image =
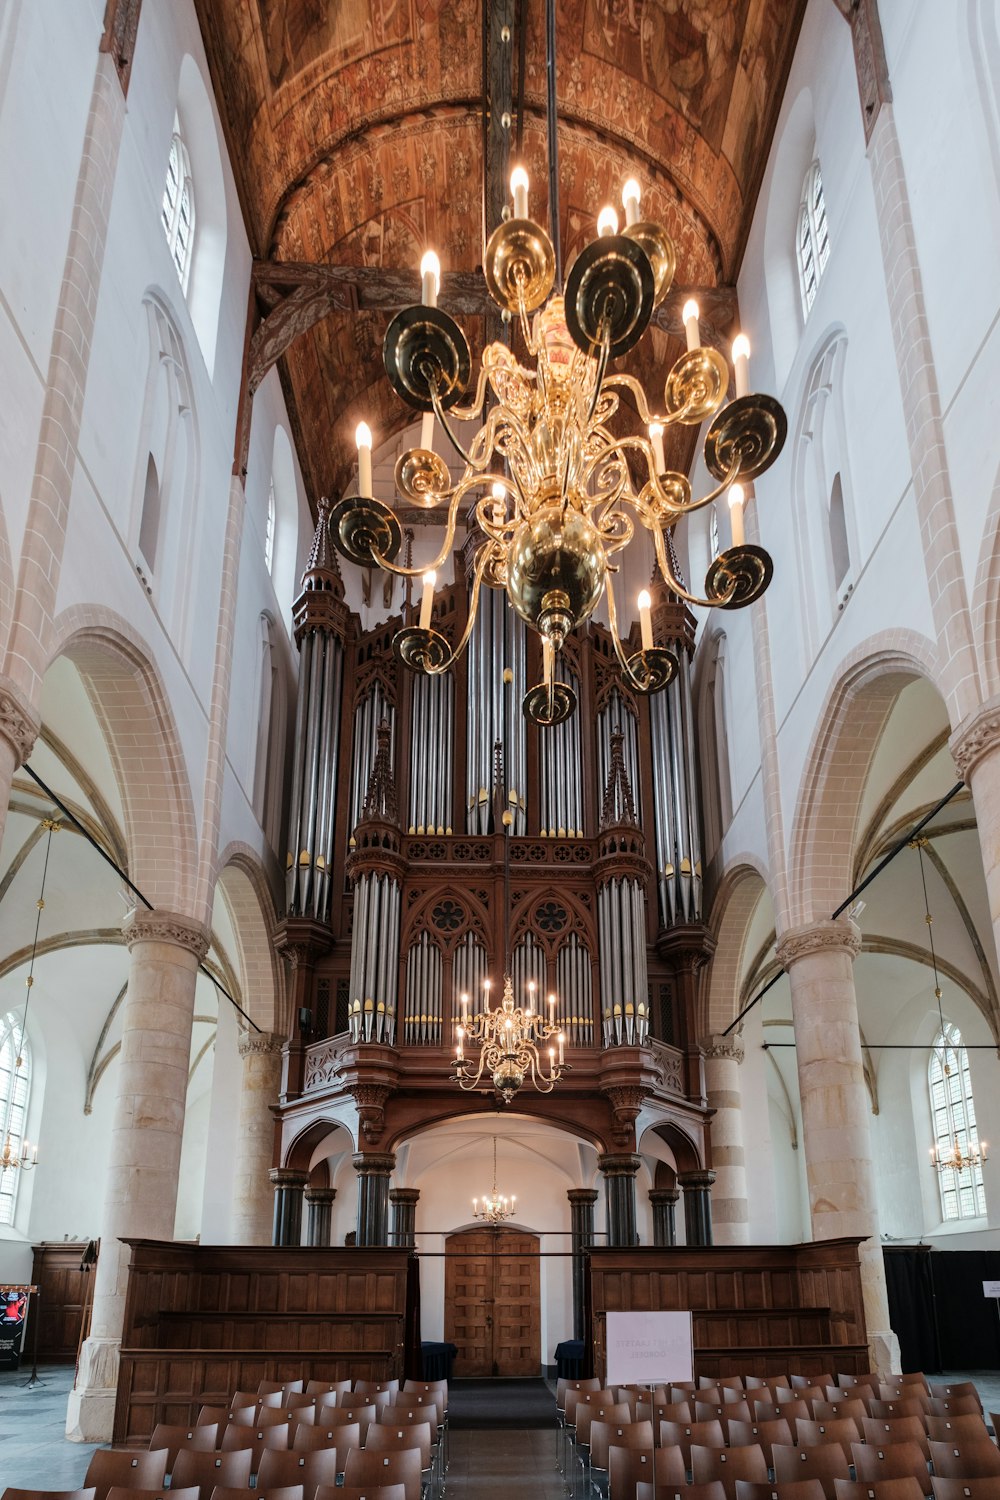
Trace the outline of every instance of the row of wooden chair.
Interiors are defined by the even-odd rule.
[[[405,1488],[400,1483],[380,1486],[336,1486],[324,1484],[314,1489],[306,1484],[263,1488],[217,1485],[211,1492],[209,1500],[405,1500]],[[179,1488],[170,1486],[139,1489],[114,1487],[108,1492],[107,1500],[199,1500],[202,1492],[198,1486]],[[98,1488],[90,1486],[71,1491],[57,1491],[15,1488],[6,1488],[0,1500],[98,1500]]]

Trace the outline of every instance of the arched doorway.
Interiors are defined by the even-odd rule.
[[[451,1235],[446,1239],[445,1278],[445,1338],[458,1349],[453,1371],[455,1377],[537,1377],[540,1372],[540,1244],[538,1236],[517,1229],[481,1228]]]

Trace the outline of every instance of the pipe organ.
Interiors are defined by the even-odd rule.
[[[347,612],[327,533],[325,502],[296,614],[300,669],[288,863],[288,928],[300,917],[329,927],[329,944],[309,981],[345,998],[350,1039],[398,1049],[453,1049],[462,993],[478,1008],[487,979],[497,999],[508,967],[517,1003],[526,1001],[530,982],[541,1007],[552,993],[568,1050],[634,1048],[658,1037],[694,1051],[693,990],[673,985],[675,936],[701,923],[701,869],[690,668],[694,621],[681,602],[653,584],[656,635],[675,650],[681,667],[667,691],[643,699],[622,682],[610,637],[595,620],[567,640],[560,671],[578,696],[579,711],[556,728],[537,728],[520,711],[526,687],[541,678],[540,642],[511,611],[501,590],[486,589],[465,657],[440,677],[412,674],[394,660],[390,640],[411,609],[368,632]],[[466,558],[455,553],[455,581],[435,592],[434,626],[455,640],[467,622]],[[698,1095],[697,1068],[686,1068],[687,1085]],[[683,1018],[670,1011],[681,1003],[693,1010]]]

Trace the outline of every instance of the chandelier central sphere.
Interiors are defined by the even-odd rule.
[[[554,290],[556,260],[550,236],[529,217],[527,173],[518,165],[512,175],[513,214],[494,231],[485,250],[484,273],[489,292],[523,345],[524,360],[504,341],[485,346],[473,397],[465,401],[473,367],[469,345],[457,322],[437,306],[441,266],[432,251],[421,261],[421,303],[399,311],[388,326],[382,355],[394,391],[421,416],[420,444],[400,454],[393,480],[403,503],[440,512],[445,539],[435,560],[416,566],[401,564],[402,528],[395,509],[372,494],[371,430],[358,425],[358,495],[344,497],[330,511],[334,544],[353,563],[424,581],[419,621],[396,632],[392,649],[406,666],[432,675],[447,671],[464,650],[473,630],[483,587],[505,590],[511,606],[542,638],[542,681],[527,690],[522,707],[537,725],[557,725],[575,710],[573,688],[557,680],[557,657],[569,633],[584,623],[606,595],[610,631],[621,670],[634,692],[653,693],[667,686],[678,668],[674,654],[654,640],[648,593],[638,598],[641,648],[622,640],[612,579],[616,554],[629,546],[639,528],[650,535],[660,575],[673,593],[691,604],[735,609],[759,598],[769,584],[773,563],[763,548],[745,542],[743,512],[753,480],[776,460],[786,437],[786,414],[771,396],[749,393],[749,343],[741,333],[732,344],[736,398],[726,403],[731,370],[717,349],[701,345],[698,305],[690,299],[682,309],[687,349],[667,373],[661,398],[651,402],[639,381],[611,365],[638,343],[674,279],[675,250],[663,227],[640,216],[640,185],[630,178],[622,193],[626,223],[620,234],[614,209],[601,211],[597,238],[576,257],[563,290]],[[712,562],[702,597],[689,591],[672,560],[669,536],[681,518],[717,501],[728,497],[733,543]],[[433,626],[433,598],[438,572],[449,559],[461,517],[478,531],[466,628],[455,644]],[[686,475],[666,469],[663,435],[668,425],[700,426],[708,420],[703,460],[716,486],[696,500]],[[457,481],[433,445],[437,424],[465,466]],[[467,449],[453,423],[480,423]]]

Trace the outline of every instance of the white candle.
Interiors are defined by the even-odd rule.
[[[658,422],[649,423],[648,433],[652,444],[658,474],[664,473],[666,469],[663,440],[664,426]]]
[[[553,674],[554,648],[552,641],[548,637],[543,637],[543,680],[546,687],[551,683]]]
[[[638,221],[640,216],[640,204],[641,192],[639,184],[633,177],[626,181],[622,190],[622,201],[625,212],[626,225],[630,226]]]
[[[457,1060],[461,1062],[464,1057],[464,1029],[460,1026],[457,1030],[457,1043],[456,1052]]]
[[[503,524],[506,518],[506,511],[507,507],[506,498],[507,494],[505,486],[499,482],[494,482],[492,486],[492,493],[493,507],[492,514],[493,524],[498,526]]]
[[[558,1048],[558,1058],[560,1067],[562,1067],[564,1063],[564,1048],[565,1040],[564,1035],[561,1031],[557,1036]]]
[[[738,399],[749,394],[749,366],[750,344],[748,339],[742,332],[734,340],[732,346],[732,355],[734,363],[736,395]]]
[[[642,590],[638,596],[638,602],[642,650],[646,651],[653,648],[653,635],[651,617],[651,596],[648,590]]]
[[[420,265],[420,272],[422,280],[421,300],[423,305],[429,307],[436,307],[438,294],[440,286],[440,265],[439,258],[433,250],[427,250],[423,256]]]
[[[434,570],[430,570],[422,576],[423,589],[419,621],[419,628],[423,630],[429,630],[431,622],[436,574]]]
[[[420,440],[420,448],[427,451],[433,451],[433,443],[435,420],[434,411],[422,413]]]
[[[609,205],[601,209],[597,222],[598,235],[602,237],[610,235],[616,235],[618,230],[618,217],[614,208]]]
[[[462,993],[460,997],[460,1002],[463,1013],[463,1022],[467,1016],[467,1012],[469,1001],[469,997],[467,993]]]
[[[745,542],[744,515],[744,489],[739,483],[734,483],[730,488],[728,496],[733,547],[743,546]]]
[[[484,1008],[487,1013],[490,1009],[490,997],[491,981],[488,979],[484,979]]]
[[[529,181],[527,173],[523,166],[516,166],[511,173],[510,185],[514,201],[514,219],[528,219],[528,193]]]
[[[696,299],[690,299],[683,305],[682,318],[684,322],[688,352],[697,349],[700,345],[699,318],[699,307]]]
[[[355,437],[358,451],[358,491],[360,498],[372,498],[372,435],[369,427],[364,421],[357,425]]]

